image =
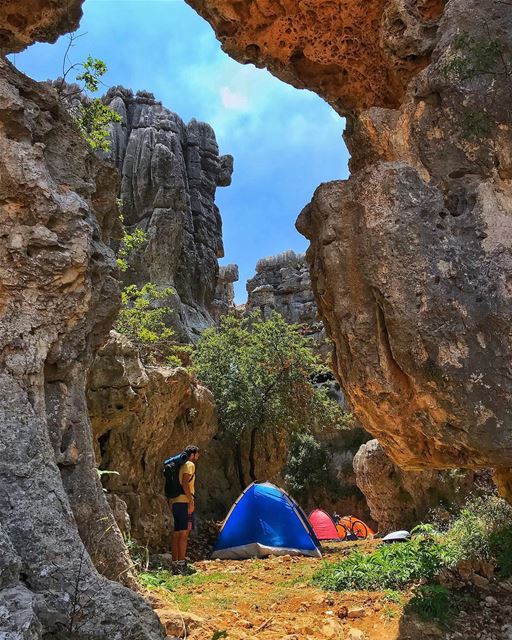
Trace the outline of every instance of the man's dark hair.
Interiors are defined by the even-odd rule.
[[[188,457],[199,452],[199,447],[192,445],[188,445],[184,450],[187,456]]]

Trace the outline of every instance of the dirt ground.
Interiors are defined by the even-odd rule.
[[[353,592],[331,593],[311,585],[311,579],[322,561],[340,560],[357,547],[365,552],[371,552],[377,541],[331,543],[324,546],[324,560],[285,556],[256,560],[234,561],[201,561],[193,564],[198,573],[185,577],[173,577],[167,588],[151,587],[148,597],[171,637],[189,638],[193,640],[246,640],[250,638],[261,640],[319,640],[323,639],[358,640],[421,640],[431,638],[455,638],[497,640],[507,637],[498,631],[491,631],[490,635],[480,635],[476,625],[470,625],[475,635],[458,635],[456,630],[442,630],[434,624],[417,619],[404,611],[412,594],[404,593],[397,599],[397,592]],[[464,622],[466,630],[468,622],[467,617]],[[475,614],[480,616],[479,608]]]
[[[167,588],[152,588],[150,598],[169,634],[199,640],[211,640],[215,633],[225,631],[229,640],[245,640],[252,637],[261,640],[293,639],[346,638],[354,630],[362,631],[366,640],[388,640],[400,638],[400,624],[402,604],[387,601],[384,592],[331,593],[310,585],[310,580],[319,567],[319,559],[285,556],[256,560],[234,561],[204,561],[193,563],[197,573],[189,577],[178,577],[173,580],[172,591]],[[332,543],[324,546],[324,557],[330,561],[343,558],[357,546],[369,552],[376,546],[373,541],[352,543]],[[358,633],[352,633],[354,640],[358,640]]]

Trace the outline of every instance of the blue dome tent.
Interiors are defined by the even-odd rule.
[[[263,483],[254,483],[247,487],[234,504],[227,516],[220,532],[212,557],[214,559],[242,559],[272,555],[303,555],[321,558],[321,547],[303,511],[286,492],[270,483]]]

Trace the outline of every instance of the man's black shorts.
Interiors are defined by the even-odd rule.
[[[188,503],[172,503],[172,512],[174,520],[174,531],[183,531],[195,529],[195,512],[191,514],[188,514]]]

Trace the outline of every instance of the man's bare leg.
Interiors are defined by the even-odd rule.
[[[184,531],[178,531],[179,536],[178,541],[178,560],[185,560],[186,556],[188,541],[189,533],[188,529]]]
[[[172,534],[171,544],[172,560],[175,562],[179,560],[180,559],[179,554],[179,547],[180,533],[183,533],[178,531],[174,531]]]

